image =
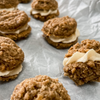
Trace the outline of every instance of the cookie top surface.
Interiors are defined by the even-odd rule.
[[[65,57],[69,57],[73,55],[75,52],[79,52],[86,53],[88,50],[93,49],[98,53],[100,53],[100,42],[99,41],[86,39],[86,40],[81,41],[80,45],[79,43],[77,43],[69,49],[67,55],[66,53]]]
[[[56,0],[33,0],[32,4],[31,5],[33,9],[42,10],[48,10],[46,11],[51,10],[56,10],[58,8],[58,4]]]
[[[71,18],[67,16],[66,17],[58,18],[51,19],[44,23],[44,25],[42,29],[43,33],[48,36],[53,35],[51,36],[59,37],[63,38],[64,36],[64,38],[69,36],[75,33],[77,26],[77,21],[76,23],[75,19]]]
[[[70,98],[68,94],[67,95],[67,90],[65,89],[61,83],[59,83],[57,79],[53,79],[45,75],[41,75],[37,76],[34,78],[27,79],[22,82],[16,86],[13,93],[11,97],[11,100],[70,100]]]
[[[10,8],[15,7],[19,4],[18,0],[0,0],[0,8]]]
[[[11,11],[7,11],[3,10],[5,11],[0,11],[0,31],[7,32],[11,32],[16,31],[22,27],[26,24],[28,23],[29,19],[29,18],[25,12],[23,11],[17,10]]]
[[[1,72],[4,71],[13,69],[17,67],[21,64],[22,64],[22,63],[24,59],[24,54],[20,47],[18,47],[18,46],[14,41],[9,38],[3,37],[0,36],[0,70]]]

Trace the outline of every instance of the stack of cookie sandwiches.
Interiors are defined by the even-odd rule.
[[[1,37],[0,35],[0,81],[8,81],[16,78],[18,75],[22,70],[22,63],[24,59],[24,54],[20,47],[18,47],[18,45],[12,40],[11,39],[6,37]]]
[[[82,85],[88,82],[95,81],[100,82],[100,42],[98,41],[86,39],[87,40],[83,40],[80,44],[78,43],[76,44],[68,50],[68,52],[65,56],[63,63],[64,66],[63,70],[64,68],[64,75],[69,77],[70,78],[74,81],[76,85]]]
[[[75,44],[77,41],[80,34],[77,28],[77,21],[76,23],[75,19],[71,18],[67,16],[66,17],[58,18],[51,19],[44,23],[44,25],[42,29],[43,33],[44,33],[43,35],[46,41],[50,44],[58,49],[62,49],[67,48]]]
[[[59,14],[58,5],[57,1],[53,0],[33,0],[33,1],[31,5],[32,9],[31,12],[30,12],[33,17],[42,21],[47,21],[47,20],[58,16]]]
[[[0,11],[4,10],[8,11],[12,11],[17,9],[17,5],[19,4],[18,0],[0,0]]]
[[[31,28],[28,24],[28,23],[30,20],[30,19],[24,11],[16,10],[10,11],[2,10],[4,11],[0,11],[0,36],[8,37],[14,40],[20,40],[24,38],[28,37],[31,31]]]
[[[38,76],[37,76],[34,78],[27,79],[22,82],[16,86],[10,100],[71,100],[69,95],[68,95],[67,91],[63,86],[62,84],[58,82],[58,79],[53,79],[45,75],[40,75]]]

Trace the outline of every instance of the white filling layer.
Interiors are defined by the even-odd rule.
[[[46,16],[50,14],[56,14],[57,12],[57,10],[52,11],[52,10],[47,11],[43,10],[45,11],[41,11],[33,9],[32,10],[32,14],[40,14],[42,16]]]
[[[23,67],[21,64],[20,66],[15,69],[14,69],[10,71],[8,71],[0,72],[0,76],[10,76],[18,74],[22,71],[22,67]]]
[[[0,8],[0,11],[7,10],[5,11],[10,11],[17,10],[17,7],[12,7],[14,8]]]
[[[68,57],[64,58],[63,63],[64,67],[65,66],[70,63],[75,62],[87,62],[89,60],[96,61],[100,61],[100,54],[95,51],[96,50],[90,49],[87,53],[75,52],[72,56],[67,58]]]
[[[58,42],[56,43],[60,42],[65,43],[69,43],[74,41],[78,38],[76,37],[79,37],[80,34],[77,28],[75,34],[73,34],[70,36],[66,38],[62,38],[61,40],[61,38],[57,38],[53,36],[48,37],[51,39],[49,40],[52,40],[54,42]]]
[[[27,30],[29,26],[30,25],[25,25],[25,26],[18,30],[14,32],[6,32],[0,31],[0,33],[5,34],[11,34],[9,33],[17,34],[21,33],[23,31]]]

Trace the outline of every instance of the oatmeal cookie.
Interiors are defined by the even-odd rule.
[[[70,100],[70,96],[68,95],[67,91],[63,86],[62,84],[58,82],[58,79],[53,79],[45,75],[41,75],[37,76],[34,78],[27,79],[22,82],[16,86],[14,90],[12,95],[11,96],[11,100]]]
[[[33,0],[32,4],[31,5],[32,9],[30,13],[33,17],[39,20],[43,21],[47,21],[48,20],[56,17],[59,16],[58,4],[56,0]]]
[[[64,37],[64,38],[69,36],[75,33],[77,26],[77,22],[75,21],[76,20],[67,16],[64,17],[60,18],[56,18],[49,20],[45,22],[43,28],[42,29],[43,33],[47,35],[47,36],[51,36],[51,35],[62,38]]]
[[[44,23],[44,25],[42,29],[43,34],[44,33],[43,35],[46,41],[53,46],[60,49],[67,48],[73,45],[77,42],[79,34],[79,32],[77,28],[77,21],[76,23],[75,19],[71,18],[67,16],[66,17],[58,18],[51,19]]]
[[[13,12],[9,11],[0,11],[0,35],[3,36],[7,36],[14,40],[19,40],[23,38],[25,38],[30,34],[31,30],[31,28],[28,24],[28,23],[30,20],[30,19],[24,11],[16,10],[12,11]]]
[[[28,3],[32,0],[19,0],[20,3]]]
[[[51,40],[50,39],[48,36],[44,35],[43,34],[44,39],[51,45],[58,49],[64,49],[68,48],[78,42],[76,41],[78,40],[77,38],[74,42],[68,43],[64,43],[60,42],[58,43],[54,42]]]
[[[32,10],[31,12],[31,15],[38,20],[43,21],[44,22],[48,20],[56,17],[57,16],[59,16],[59,11],[58,9],[56,14],[50,14],[46,16],[42,16],[39,14],[32,14]]]
[[[86,39],[86,40],[81,41],[80,45],[79,43],[78,43],[73,46],[69,49],[67,55],[66,53],[65,57],[69,57],[73,55],[74,53],[78,51],[79,52],[86,53],[89,49],[93,49],[98,53],[100,54],[100,42],[99,41]]]
[[[14,79],[18,77],[17,73],[16,75],[5,77],[6,76],[2,77],[4,76],[0,76],[0,81],[9,81]]]
[[[17,7],[18,3],[19,4],[18,0],[0,0],[0,9],[6,8],[10,8]]]
[[[24,58],[24,54],[20,47],[18,47],[18,46],[14,41],[9,38],[5,37],[1,37],[0,35],[0,72],[7,71],[7,70],[11,70],[17,67],[23,62]]]
[[[0,81],[8,81],[16,78],[18,75],[22,70],[22,65],[21,65],[24,59],[24,54],[20,47],[18,47],[18,46],[14,41],[7,37],[1,37],[0,35]]]
[[[76,85],[82,85],[86,83],[95,81],[100,82],[100,43],[99,41],[86,39],[87,40],[83,40],[80,44],[78,43],[73,46],[69,49],[67,54],[66,54],[63,62],[64,68],[63,67],[64,73],[64,75],[67,76],[74,81]]]
[[[25,31],[24,31],[19,34],[4,34],[0,33],[1,36],[8,37],[16,41],[21,40],[26,38],[30,35],[31,27],[29,25],[29,28]]]
[[[56,10],[58,8],[58,4],[56,0],[33,0],[32,5],[31,3],[31,7],[34,9],[41,10],[47,10],[47,11],[51,9],[52,10]]]

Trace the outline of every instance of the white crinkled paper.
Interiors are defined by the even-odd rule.
[[[71,96],[71,100],[100,100],[100,83],[96,82],[89,83],[79,87],[75,85],[73,81],[66,77],[63,77],[63,67],[62,63],[64,58],[64,56],[67,52],[67,49],[62,50],[58,50],[51,46],[43,39],[41,30],[43,25],[43,22],[41,22],[35,19],[30,16],[30,10],[31,8],[30,3],[28,4],[21,4],[17,7],[21,10],[24,10],[31,18],[31,22],[30,20],[29,24],[32,28],[32,30],[31,35],[27,39],[17,42],[17,44],[21,47],[25,54],[25,59],[23,63],[24,68],[23,69],[23,70],[17,79],[9,82],[0,82],[0,100],[10,100],[10,97],[16,85],[20,83],[22,81],[27,78],[35,77],[37,75],[47,75],[53,78],[59,78],[60,82],[63,83],[63,84],[68,91],[69,95]],[[59,4],[60,15],[59,17],[67,16],[67,15],[73,18],[75,18],[78,24],[78,28],[80,32],[79,42],[80,42],[85,39],[94,39],[100,41],[100,0],[57,0]]]

